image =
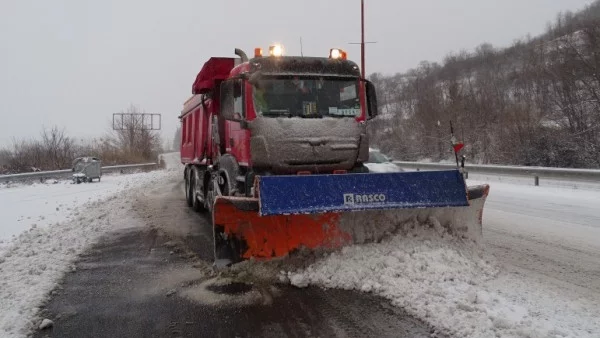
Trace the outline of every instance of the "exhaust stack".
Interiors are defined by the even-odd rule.
[[[234,53],[240,57],[242,63],[245,62],[249,61],[248,60],[247,54],[242,50],[238,48],[235,48]]]

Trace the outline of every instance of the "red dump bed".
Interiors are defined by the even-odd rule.
[[[201,94],[206,93],[217,87],[219,82],[227,79],[234,66],[234,58],[212,57],[206,62],[197,76],[192,88],[192,94]]]
[[[192,86],[192,92],[193,96],[184,103],[184,106],[180,117],[182,121],[181,146],[180,150],[182,163],[186,164],[190,163],[205,164],[211,156],[212,144],[210,135],[212,115],[218,113],[218,103],[219,87],[221,82],[229,77],[229,75],[234,66],[234,58],[211,57],[204,65],[198,74]],[[203,96],[209,93],[213,94],[209,96]]]

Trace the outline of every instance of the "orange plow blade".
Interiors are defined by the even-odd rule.
[[[330,212],[310,214],[272,215],[260,216],[258,199],[243,197],[218,197],[215,202],[213,212],[213,225],[215,244],[215,257],[217,265],[227,265],[249,259],[267,260],[287,256],[297,251],[333,251],[347,245],[378,241],[391,233],[395,233],[407,224],[434,222],[450,233],[477,241],[482,235],[482,215],[484,203],[489,191],[489,185],[468,187],[469,206],[457,207],[396,209],[384,210],[370,210],[347,212]]]
[[[282,257],[302,248],[313,249],[335,249],[352,243],[352,236],[342,231],[338,226],[340,219],[340,213],[258,216],[258,204],[255,199],[239,197],[221,197],[216,200],[213,211],[217,258],[228,255],[235,257],[232,261],[237,261],[251,258],[264,259]]]

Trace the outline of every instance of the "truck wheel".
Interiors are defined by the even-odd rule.
[[[197,188],[196,179],[199,175],[196,175],[196,170],[192,170],[191,174],[191,185],[190,192],[192,200],[192,206],[193,210],[197,212],[201,212],[205,210],[204,205],[204,203],[201,203],[199,199],[197,197],[198,193],[202,192],[198,192]]]
[[[214,202],[216,198],[216,194],[214,191],[214,180],[210,179],[206,188],[205,207],[209,212],[212,216]]]
[[[350,173],[369,173],[369,169],[364,164],[360,163],[350,170]]]
[[[235,263],[242,261],[241,255],[243,250],[241,249],[245,246],[237,239],[230,236],[227,240],[223,235],[223,227],[218,225],[214,227],[215,235],[214,239],[215,251],[215,262],[217,265],[228,266]]]
[[[186,203],[188,207],[192,207],[193,206],[192,193],[191,191],[192,187],[190,183],[191,177],[191,170],[187,169],[186,168],[186,173],[184,181],[185,181],[185,188]]]
[[[221,174],[217,174],[214,178],[211,178],[208,184],[205,202],[205,208],[212,214],[214,202],[218,196],[228,196],[229,194],[228,182],[225,176]]]

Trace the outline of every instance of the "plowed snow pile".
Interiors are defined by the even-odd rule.
[[[395,305],[424,320],[444,333],[460,337],[592,337],[600,334],[600,316],[599,305],[591,299],[571,299],[543,281],[520,275],[512,275],[502,272],[495,262],[477,245],[446,236],[441,236],[431,229],[423,229],[396,236],[382,243],[348,247],[313,264],[304,270],[288,274],[291,284],[301,287],[311,284],[325,287],[371,292],[389,299]]]

